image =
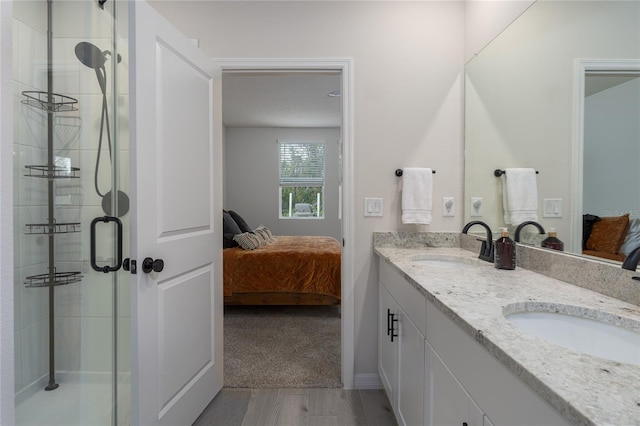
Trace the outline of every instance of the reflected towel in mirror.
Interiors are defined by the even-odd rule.
[[[505,168],[505,172],[501,178],[503,185],[503,198],[504,218],[505,224],[517,225],[526,221],[538,221],[538,197],[537,190],[536,171],[532,168]]]

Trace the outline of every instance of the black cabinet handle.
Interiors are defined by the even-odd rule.
[[[90,260],[92,268],[97,271],[106,273],[118,271],[122,265],[122,233],[122,222],[117,217],[107,216],[102,217],[98,217],[92,220],[90,228]],[[101,266],[97,265],[96,258],[96,225],[101,222],[106,223],[113,222],[116,224],[117,230],[116,247],[117,251],[116,264],[111,266],[107,265]]]
[[[398,319],[396,318],[396,314],[391,313],[391,325],[390,332],[391,342],[394,342],[394,337],[398,337],[398,334],[395,333],[395,330],[394,323],[398,322]]]
[[[391,332],[391,317],[392,315],[390,310],[388,307],[387,312],[387,336],[390,336]]]

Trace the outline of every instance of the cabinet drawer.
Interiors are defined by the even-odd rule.
[[[381,259],[380,264],[380,281],[385,287],[400,306],[419,331],[424,335],[425,333],[426,311],[426,299],[423,294],[410,283],[408,282],[406,278],[385,261]]]

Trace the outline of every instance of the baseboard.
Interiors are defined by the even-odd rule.
[[[382,383],[377,373],[370,373],[366,374],[355,374],[354,389],[382,389],[383,387]]]

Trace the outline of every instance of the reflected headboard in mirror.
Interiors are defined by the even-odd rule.
[[[640,216],[640,138],[638,120],[640,98],[640,1],[539,1],[532,5],[467,64],[465,82],[465,221],[483,220],[493,229],[504,226],[501,179],[494,176],[494,170],[515,167],[530,167],[539,171],[537,177],[539,222],[547,229],[554,227],[568,252],[582,254],[582,214],[589,213],[600,216],[618,216],[629,212],[632,219]],[[560,200],[560,217],[546,217],[544,199]],[[482,197],[482,217],[471,217],[471,197]],[[625,100],[618,100],[614,92],[626,94]],[[610,98],[605,101],[592,102],[597,98]],[[630,158],[636,167],[627,166]]]

